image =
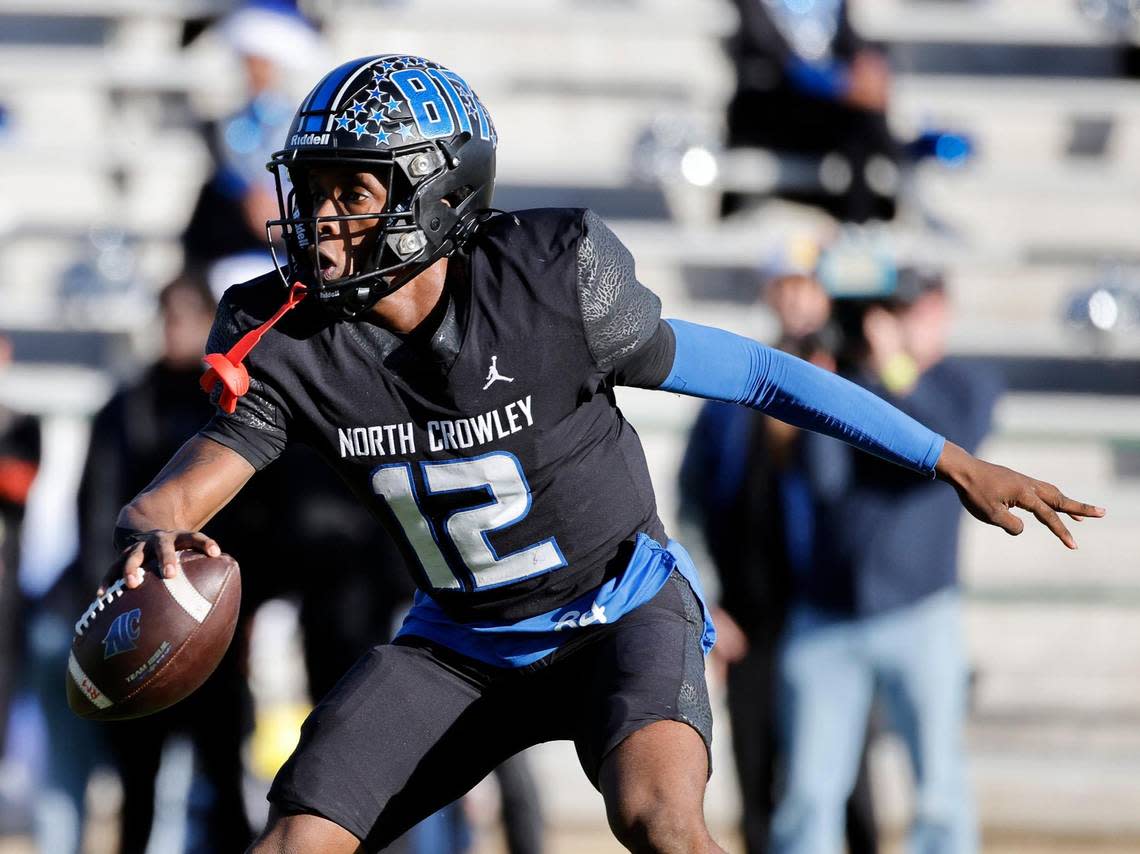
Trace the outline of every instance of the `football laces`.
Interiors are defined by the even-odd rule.
[[[125,578],[121,578],[110,586],[103,595],[95,598],[75,625],[75,632],[77,636],[81,636],[98,613],[102,611],[116,599],[122,597],[126,583]],[[140,576],[145,575],[145,570],[139,569]]]

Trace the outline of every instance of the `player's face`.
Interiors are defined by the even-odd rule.
[[[375,173],[357,172],[350,169],[315,168],[308,175],[308,188],[312,199],[313,215],[319,217],[376,214],[383,213],[388,192]],[[319,243],[316,249],[321,278],[327,282],[354,274],[362,270],[373,249],[379,232],[379,219],[361,219],[345,221],[320,222],[318,229]]]

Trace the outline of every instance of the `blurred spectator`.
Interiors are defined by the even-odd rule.
[[[809,276],[798,274],[788,274],[773,279],[765,290],[765,300],[777,318],[781,340],[796,341],[821,332],[829,321],[831,312],[831,299],[819,282]]]
[[[205,267],[221,259],[250,254],[262,259],[261,273],[271,268],[266,245],[266,221],[279,216],[273,180],[264,167],[270,153],[283,145],[297,100],[287,90],[289,73],[313,64],[321,45],[317,33],[296,10],[285,3],[263,1],[248,4],[222,21],[222,35],[240,59],[245,76],[247,93],[245,103],[234,113],[206,130],[214,161],[214,172],[200,193],[182,240],[188,265]]]
[[[794,577],[793,603],[779,651],[781,721],[788,764],[786,786],[772,823],[773,851],[825,854],[842,850],[843,804],[855,780],[873,692],[877,689],[909,751],[918,788],[910,850],[926,852],[969,852],[978,849],[977,828],[967,779],[962,738],[968,677],[956,575],[959,507],[953,491],[822,437],[804,436],[804,455],[818,508],[810,538],[813,557]],[[903,270],[890,296],[836,302],[835,312],[846,335],[839,362],[852,377],[971,452],[987,434],[998,388],[990,378],[944,356],[950,312],[940,277]]]
[[[781,766],[776,729],[776,654],[789,603],[793,574],[805,562],[810,545],[801,533],[813,509],[804,503],[801,431],[782,422],[732,404],[709,402],[704,405],[689,440],[681,471],[682,516],[698,521],[721,587],[720,606],[714,613],[719,638],[712,662],[727,666],[726,677],[734,754],[743,803],[743,831],[748,854],[768,851],[769,826],[775,803],[776,777]],[[766,298],[781,326],[781,348],[833,371],[835,335],[827,326],[831,301],[819,283],[807,276],[791,275],[776,279],[766,289]],[[864,763],[848,808],[847,839],[852,854],[877,851],[870,787]]]
[[[500,765],[494,772],[500,790],[501,808],[501,818],[506,839],[508,854],[541,854],[545,849],[545,835],[544,816],[536,779],[530,763],[525,754],[517,754]]]
[[[116,393],[94,419],[87,459],[79,491],[80,563],[73,574],[82,579],[79,596],[89,597],[115,556],[109,534],[121,505],[143,489],[172,453],[211,416],[210,402],[198,387],[201,355],[213,321],[215,302],[203,278],[186,274],[165,287],[159,296],[163,345],[160,359],[137,380]],[[199,774],[210,790],[204,810],[191,822],[191,837],[205,851],[242,850],[253,837],[242,800],[241,744],[250,720],[250,698],[242,670],[243,646],[240,640],[234,644],[213,676],[186,701],[161,713],[137,720],[101,725],[99,733],[109,746],[125,792],[120,822],[119,849],[124,854],[143,854],[152,833],[155,785],[164,743],[174,733],[185,732],[193,741]]]
[[[807,3],[790,0],[736,0],[741,26],[729,43],[729,52],[737,71],[737,86],[727,114],[727,146],[732,147],[760,147],[788,154],[831,158],[826,187],[816,191],[795,190],[784,195],[821,207],[843,221],[856,222],[894,218],[899,148],[885,121],[891,77],[885,57],[867,45],[850,25],[847,0],[816,0]],[[745,207],[748,197],[729,193],[723,200],[724,215]]]
[[[20,556],[20,535],[27,499],[38,470],[40,458],[40,429],[35,419],[0,406],[0,837],[12,832],[28,830],[28,813],[15,787],[9,784],[8,766],[5,762],[7,732],[12,698],[20,676],[18,665],[22,660],[23,614],[18,575]],[[8,340],[0,336],[0,372],[11,362],[12,349]]]

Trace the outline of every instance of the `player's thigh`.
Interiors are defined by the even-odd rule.
[[[704,747],[699,773],[707,779],[712,732],[711,710],[704,675],[704,659],[701,641],[704,629],[703,611],[688,584],[680,574],[675,572],[655,598],[605,628],[604,636],[579,652],[569,686],[577,724],[575,742],[582,766],[593,783],[597,786],[603,762],[631,735],[659,721],[677,722],[689,729],[687,742]]]
[[[589,772],[592,756],[601,755],[596,781],[605,800],[610,826],[620,841],[632,851],[719,851],[709,836],[703,817],[703,796],[710,769],[711,717],[704,677],[704,660],[701,640],[704,629],[703,611],[684,578],[675,573],[655,598],[615,623],[594,652],[594,681],[589,695],[594,726],[579,740],[579,751]]]
[[[328,819],[351,833],[370,850],[379,850],[425,817],[465,793],[501,761],[521,748],[517,740],[524,732],[510,720],[511,708],[488,690],[486,677],[474,663],[431,645],[388,644],[376,647],[360,660],[315,709],[303,726],[299,746],[276,777],[268,798],[282,815],[310,814]]]

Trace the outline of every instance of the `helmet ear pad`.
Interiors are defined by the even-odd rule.
[[[423,259],[428,263],[455,249],[460,224],[477,211],[490,207],[494,186],[493,176],[488,182],[487,177],[495,174],[495,150],[489,146],[469,144],[472,139],[468,135],[458,147],[439,145],[445,160],[445,168],[441,173],[424,182],[413,195],[413,208],[416,220],[422,228],[426,242]]]

